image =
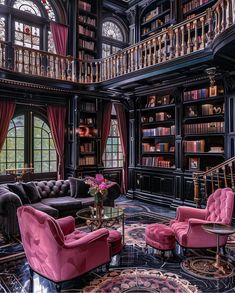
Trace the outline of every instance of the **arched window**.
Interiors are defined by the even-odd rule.
[[[11,120],[6,140],[0,154],[0,168],[1,172],[5,171],[6,169],[10,169],[23,168],[24,166],[24,148],[25,120],[25,116],[24,115],[20,115]]]
[[[104,58],[109,56],[115,53],[125,47],[126,47],[125,39],[125,34],[121,24],[116,23],[116,22],[109,19],[103,22],[102,29],[102,35],[103,39],[102,46],[102,57]]]
[[[46,122],[35,114],[35,116],[32,112],[28,112],[24,115],[19,115],[13,118],[10,123],[7,137],[0,155],[0,173],[5,173],[5,169],[14,169],[26,167],[34,167],[34,173],[38,173],[57,172],[57,155],[49,126]]]
[[[114,106],[112,108],[110,131],[106,146],[103,156],[103,162],[105,167],[108,168],[114,168],[123,167],[123,153],[121,145],[120,136],[118,127],[118,123],[116,113]]]
[[[14,3],[13,8],[15,8],[23,11],[26,12],[39,16],[42,16],[41,13],[40,9],[38,7],[33,1],[25,0],[16,0]]]
[[[0,15],[0,41],[5,41],[5,17],[1,17]]]
[[[120,28],[119,29],[118,25],[113,22],[109,21],[107,21],[103,23],[102,30],[102,35],[106,37],[110,38],[123,42],[123,35]]]

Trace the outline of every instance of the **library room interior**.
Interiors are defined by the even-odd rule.
[[[133,292],[232,293],[235,287],[235,209],[234,205],[235,175],[235,0],[0,0],[0,292],[50,293],[55,292]]]

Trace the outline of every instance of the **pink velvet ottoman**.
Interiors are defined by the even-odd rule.
[[[110,244],[111,252],[111,256],[113,256],[119,253],[121,250],[123,246],[122,241],[122,236],[120,232],[115,230],[109,230],[108,243]]]
[[[154,248],[161,250],[173,250],[175,247],[176,242],[175,240],[175,236],[174,232],[172,228],[163,224],[148,224],[146,228],[145,233],[146,245],[149,245]]]

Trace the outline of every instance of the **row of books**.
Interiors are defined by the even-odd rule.
[[[205,150],[205,140],[197,140],[195,141],[184,141],[184,148],[185,152],[204,152]]]
[[[92,117],[81,117],[80,120],[80,124],[84,124],[90,126],[95,124],[95,119]]]
[[[92,38],[95,38],[95,32],[81,25],[79,25],[79,29],[78,27],[79,33]]]
[[[85,153],[92,152],[94,151],[94,143],[83,143],[85,144],[81,144],[80,147],[80,152],[82,153],[87,152]]]
[[[79,21],[85,24],[91,25],[95,27],[96,25],[96,19],[89,17],[90,16],[79,15]]]
[[[169,143],[158,143],[155,145],[154,145],[147,143],[143,143],[142,146],[142,151],[145,152],[169,152]]]
[[[215,133],[223,133],[224,131],[224,122],[211,122],[209,123],[189,124],[184,125],[184,130],[185,134],[198,134]]]
[[[160,127],[147,129],[143,129],[143,137],[159,136],[174,135],[175,135],[175,125],[174,125],[170,127]]]
[[[88,61],[94,60],[94,56],[86,53],[83,51],[79,50],[78,55],[79,60]]]
[[[91,112],[95,112],[96,110],[96,105],[95,103],[87,102],[86,103],[82,103],[81,106],[81,111]]]
[[[162,13],[159,11],[161,11],[159,6],[157,7],[146,14],[144,18],[143,16],[143,22],[146,22],[150,20],[156,16],[160,13]]]
[[[86,11],[91,12],[91,4],[84,1],[79,1],[79,9],[81,9]]]
[[[83,48],[85,48],[90,50],[94,50],[95,46],[95,43],[91,41],[87,41],[85,40],[79,39],[79,46]]]
[[[95,165],[95,157],[93,156],[85,156],[87,157],[83,157],[79,159],[79,164],[80,166],[89,165]]]
[[[200,6],[209,2],[209,0],[193,0],[183,5],[183,12],[184,14]]]
[[[184,101],[195,100],[207,98],[209,93],[208,88],[202,88],[204,89],[199,89],[195,90],[187,91],[184,92]]]
[[[173,167],[173,162],[171,160],[163,159],[165,158],[158,156],[160,157],[143,157],[142,160],[142,164],[143,166],[154,167],[169,168]]]

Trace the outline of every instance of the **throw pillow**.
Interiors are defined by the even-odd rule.
[[[31,203],[28,197],[27,196],[22,184],[23,183],[18,183],[14,184],[9,184],[7,185],[10,190],[11,191],[18,195],[20,198],[24,206],[24,204],[29,204]]]
[[[89,185],[85,183],[83,179],[73,178],[75,177],[68,177],[70,185],[71,196],[76,198],[77,197],[85,197],[89,196],[88,192],[90,187]]]
[[[22,184],[25,192],[31,203],[36,203],[40,201],[41,197],[39,192],[34,182],[27,182],[29,183],[24,183]]]

